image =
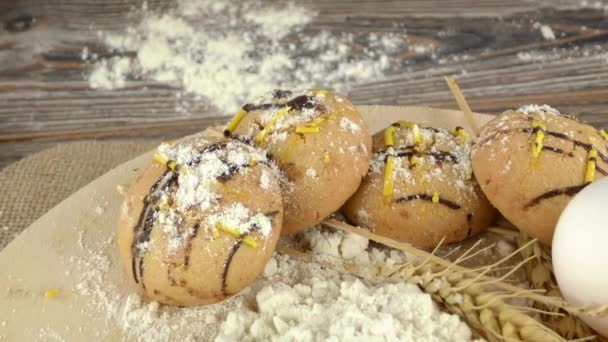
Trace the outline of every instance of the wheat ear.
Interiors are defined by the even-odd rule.
[[[517,245],[526,247],[521,249],[520,252],[523,258],[531,258],[531,260],[525,267],[530,287],[534,289],[542,289],[546,291],[546,296],[553,297],[562,301],[563,299],[556,282],[552,266],[552,261],[550,251],[547,247],[536,241],[530,244],[531,238],[521,232],[517,238]],[[579,318],[565,308],[554,305],[535,302],[533,306],[544,311],[562,313],[561,317],[550,315],[543,315],[542,317],[546,324],[563,336],[570,339],[579,339],[588,337],[593,335],[593,331]]]

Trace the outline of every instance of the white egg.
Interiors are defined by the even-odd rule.
[[[566,300],[572,305],[589,305],[596,306],[608,304],[608,176],[589,185],[573,198],[560,217],[553,239],[552,250],[553,267],[558,284]],[[582,316],[581,318],[601,335],[608,337],[608,317],[596,317]]]

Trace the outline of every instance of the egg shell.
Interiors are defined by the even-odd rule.
[[[587,305],[598,306],[608,304],[608,219],[606,212],[608,201],[608,178],[604,178],[589,185],[572,199],[562,214],[558,222],[552,244],[552,258],[555,275],[560,289],[565,299],[572,305]],[[598,317],[580,316],[584,321],[604,337],[608,337],[608,317]]]

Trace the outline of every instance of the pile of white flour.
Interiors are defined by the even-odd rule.
[[[135,294],[121,295],[114,284],[108,279],[112,273],[121,272],[120,265],[112,265],[107,255],[83,246],[90,251],[88,257],[72,261],[81,269],[82,279],[75,290],[82,295],[87,296],[106,314],[111,326],[117,326],[131,339],[142,341],[208,341],[258,341],[262,340],[283,341],[347,340],[376,341],[468,341],[472,340],[470,328],[456,316],[442,312],[433,302],[430,296],[421,292],[416,286],[402,283],[388,283],[374,284],[314,263],[310,263],[285,255],[275,254],[267,266],[263,275],[251,287],[232,299],[211,306],[190,308],[177,308],[146,302]],[[317,257],[326,260],[336,257],[354,259],[359,263],[399,263],[406,259],[400,252],[369,248],[367,239],[347,233],[330,231],[315,228],[299,237],[299,244],[310,246]],[[109,247],[114,243],[108,240]]]
[[[98,61],[89,77],[92,88],[112,89],[124,87],[128,80],[156,81],[170,84],[187,93],[199,95],[227,115],[250,99],[276,88],[301,88],[319,87],[345,93],[353,83],[379,79],[392,63],[402,60],[397,52],[410,49],[414,50],[422,48],[408,44],[406,35],[380,36],[374,33],[336,33],[309,26],[316,14],[298,5],[282,2],[262,5],[256,2],[203,1],[179,0],[174,9],[158,13],[141,8],[143,21],[123,32],[99,32],[101,40],[110,49],[119,53],[119,57]],[[82,58],[97,60],[85,47]],[[130,54],[136,57],[123,57]]]

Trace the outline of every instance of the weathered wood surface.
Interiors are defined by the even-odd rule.
[[[406,33],[410,39],[430,42],[438,47],[432,53],[404,54],[402,63],[393,66],[385,79],[356,85],[349,94],[356,104],[374,104],[425,105],[449,108],[456,107],[444,82],[444,76],[456,77],[474,110],[491,113],[529,103],[546,103],[565,111],[571,112],[599,127],[608,128],[608,1],[589,1],[591,8],[581,8],[581,1],[471,0],[417,1],[307,0],[299,3],[318,11],[319,15],[308,29],[312,34],[324,29],[340,32]],[[92,90],[88,86],[87,75],[93,64],[79,59],[84,45],[103,56],[109,54],[97,40],[96,30],[119,30],[139,20],[128,12],[132,8],[141,6],[141,1],[125,0],[5,0],[0,3],[0,167],[27,154],[66,140],[141,137],[170,138],[190,133],[218,121],[217,117],[229,114],[209,107],[206,103],[192,99],[182,99],[194,114],[187,115],[175,110],[176,90],[166,85],[144,82],[130,82],[126,89],[111,91]],[[556,34],[557,40],[545,40],[534,23],[548,24]],[[152,9],[170,5],[168,1],[148,0],[148,7]]]

